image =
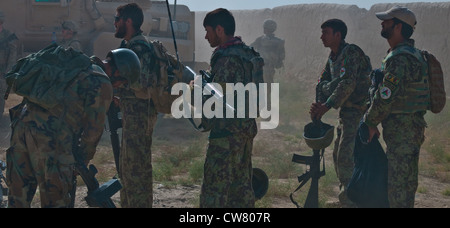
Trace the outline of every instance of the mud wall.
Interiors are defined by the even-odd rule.
[[[391,8],[395,4],[375,4],[370,10],[362,9],[354,5],[326,4],[299,4],[259,10],[232,11],[236,19],[237,25],[236,35],[241,36],[246,43],[251,44],[258,36],[263,35],[262,24],[265,19],[272,18],[278,22],[277,36],[286,40],[286,52],[285,69],[280,77],[295,77],[306,83],[313,83],[317,80],[329,53],[329,48],[324,48],[320,39],[321,31],[320,26],[326,19],[338,18],[344,21],[348,27],[347,42],[359,45],[371,59],[374,68],[379,68],[382,60],[389,48],[387,41],[381,37],[381,22],[374,14]],[[412,37],[416,42],[416,47],[431,51],[440,61],[447,76],[445,81],[448,92],[450,88],[450,41],[450,2],[439,2],[437,3],[417,3],[401,4],[415,12],[418,22],[415,32]],[[196,12],[196,60],[208,62],[213,50],[204,38],[205,32],[202,23],[206,12]]]

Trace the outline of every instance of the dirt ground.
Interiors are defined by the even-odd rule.
[[[166,186],[160,183],[154,183],[154,208],[188,208],[197,207],[198,203],[198,196],[200,192],[200,185],[186,186],[179,185],[175,186]],[[415,207],[420,208],[450,208],[450,197],[442,193],[450,189],[450,184],[441,182],[438,180],[421,174],[419,177],[419,190],[423,185],[427,189],[423,191],[417,191]],[[5,160],[5,152],[9,144],[10,130],[8,117],[5,113],[0,123],[0,160]],[[77,195],[75,203],[75,207],[80,208],[87,208],[88,206],[83,198],[86,196],[86,186],[79,186],[77,189]],[[271,208],[295,208],[287,195],[286,197],[273,199]],[[262,131],[257,137],[271,141],[282,140],[283,135],[279,133],[275,134],[270,131]],[[172,135],[182,131],[173,131],[175,126],[171,125],[170,129],[162,127],[156,132],[157,136],[164,137],[160,134],[167,134],[171,132],[171,138],[176,142],[182,139],[182,136],[178,137]],[[111,198],[118,208],[120,206],[120,197],[118,192]],[[7,108],[11,107],[13,102],[18,102],[16,97],[7,104]],[[337,197],[329,196],[329,201],[337,201]],[[422,151],[420,156],[428,156],[427,151]],[[39,207],[39,203],[35,202],[32,207]],[[338,189],[336,185],[334,191],[337,196]],[[6,196],[2,199],[6,200]],[[333,171],[328,170],[328,173]],[[107,147],[102,145],[100,147]]]

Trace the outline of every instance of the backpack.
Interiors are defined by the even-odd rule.
[[[152,99],[156,109],[159,113],[171,114],[172,103],[182,94],[172,95],[171,90],[173,86],[177,83],[182,81],[183,76],[183,72],[184,66],[179,62],[172,56],[168,54],[166,49],[161,42],[157,41],[152,41],[153,49],[158,59],[159,66],[160,70],[160,74],[158,79],[154,85],[149,89],[150,96]]]
[[[11,91],[25,98],[29,101],[49,110],[61,103],[64,98],[65,89],[79,78],[80,73],[87,71],[86,76],[90,73],[94,72],[91,60],[88,56],[71,48],[66,48],[53,44],[38,52],[29,55],[19,60],[13,68],[5,76],[8,87],[7,93],[4,98],[7,99],[7,94]],[[104,75],[103,71],[98,73]]]
[[[427,51],[421,51],[423,57],[428,65],[428,73],[429,81],[430,97],[431,97],[429,110],[430,110],[434,113],[440,113],[443,109],[445,105],[446,101],[446,95],[445,88],[443,71],[440,63],[435,56]]]
[[[145,99],[151,99],[158,113],[171,114],[171,109],[173,101],[177,99],[182,94],[171,95],[172,86],[179,82],[181,82],[183,78],[184,65],[177,61],[177,59],[168,53],[166,49],[160,41],[149,41],[146,37],[142,36],[133,43],[143,45],[147,47],[157,61],[151,68],[153,72],[148,75],[153,78],[146,79],[152,83],[141,86],[144,87],[134,93],[138,98]]]

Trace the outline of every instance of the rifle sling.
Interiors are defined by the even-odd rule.
[[[299,186],[290,194],[290,199],[293,204],[296,205],[297,208],[301,208],[298,204],[293,198],[293,194],[306,184],[311,178],[311,174],[310,171],[308,171],[302,175],[298,177],[298,181],[301,182]]]

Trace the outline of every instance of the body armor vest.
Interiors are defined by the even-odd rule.
[[[387,61],[391,58],[397,55],[402,54],[408,54],[413,56],[420,62],[422,67],[420,72],[412,72],[415,74],[419,74],[422,76],[413,78],[421,78],[419,81],[409,82],[405,90],[405,94],[399,94],[396,99],[392,105],[392,113],[413,113],[427,110],[430,104],[430,95],[428,77],[428,71],[427,64],[421,54],[420,50],[410,46],[400,46],[395,49],[388,54],[382,63],[382,71],[384,72],[386,65]],[[409,75],[405,76],[408,77]]]

